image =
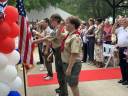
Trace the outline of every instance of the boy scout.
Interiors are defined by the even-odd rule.
[[[61,52],[60,48],[61,44],[60,40],[58,40],[57,36],[57,32],[60,30],[58,28],[60,24],[62,19],[60,15],[58,14],[54,14],[50,17],[50,21],[51,25],[52,26],[54,31],[52,32],[51,33],[49,37],[48,36],[49,41],[53,42],[52,43],[53,53],[55,57],[55,65],[57,74],[57,78],[59,83],[59,88],[55,90],[57,91],[55,92],[59,92],[59,96],[68,96],[67,86],[64,72],[62,64],[61,56]]]
[[[53,30],[49,35],[49,36],[44,37],[33,42],[33,43],[37,43],[45,41],[47,41],[51,43],[52,43],[53,55],[54,53],[55,59],[55,64],[57,75],[58,82],[59,84],[59,88],[58,88],[55,90],[57,94],[58,92],[59,94],[59,96],[68,96],[68,92],[67,87],[65,75],[64,73],[64,69],[62,65],[61,54],[61,49],[60,51],[61,47],[61,43],[59,39],[57,38],[57,34],[60,28],[59,27],[60,24],[62,19],[60,15],[58,14],[53,14],[50,18],[50,22],[51,26],[53,29]]]
[[[79,93],[78,83],[78,79],[81,69],[81,61],[82,57],[80,57],[82,50],[82,44],[80,36],[78,33],[78,27],[80,26],[80,22],[78,18],[74,17],[69,17],[68,19],[67,17],[66,24],[66,30],[70,32],[69,33],[66,39],[65,38],[64,47],[61,53],[62,59],[62,60],[64,67],[65,70],[67,83],[68,83],[72,91],[73,95],[74,96],[80,96]]]

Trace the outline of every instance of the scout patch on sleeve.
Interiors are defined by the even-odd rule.
[[[80,52],[81,44],[80,39],[81,38],[77,37],[73,39],[71,46],[71,53],[79,53]]]

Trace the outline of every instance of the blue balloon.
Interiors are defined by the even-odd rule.
[[[18,63],[19,64],[21,64],[21,57]],[[17,48],[18,49],[14,49],[19,52],[19,49]]]
[[[17,91],[9,91],[11,92],[7,95],[10,96],[21,96],[19,92]]]

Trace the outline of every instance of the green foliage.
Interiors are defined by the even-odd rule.
[[[40,9],[45,8],[49,5],[53,5],[56,6],[56,4],[61,2],[63,0],[24,0],[25,7],[27,11],[31,11],[33,9],[38,10],[42,10]],[[8,0],[10,1],[8,3],[15,6],[16,4],[16,2],[12,0]]]
[[[103,19],[107,17],[112,16],[112,7],[106,2],[107,0],[62,0],[64,1],[60,3],[59,6],[59,7],[68,12],[76,16],[78,16],[82,19],[85,19],[86,20],[90,17],[95,18],[99,18],[99,17],[103,18]],[[123,9],[119,10],[121,11],[117,11],[117,15],[120,14],[122,14],[122,10],[125,10]],[[115,0],[115,5],[119,3],[121,0]],[[111,3],[112,4],[113,4],[113,0],[109,0]],[[123,0],[126,1],[128,0]]]
[[[33,9],[38,10],[38,11],[42,9],[43,8],[47,8],[49,4],[50,5],[51,5],[59,7],[68,12],[76,16],[78,16],[82,19],[86,19],[86,20],[90,17],[96,18],[100,17],[105,18],[112,15],[112,9],[108,3],[106,1],[108,0],[24,0],[25,7],[27,11],[31,11]],[[119,8],[117,11],[116,9],[117,15],[120,14],[125,15],[123,14],[128,14],[128,10],[127,9]],[[15,0],[9,0],[9,4],[10,4],[15,6],[17,4],[13,1]],[[117,4],[122,0],[115,0],[115,4]],[[113,0],[109,0],[110,1],[113,5]],[[122,1],[126,1],[128,0],[124,0]],[[128,5],[128,3],[126,4],[124,5]]]
[[[15,6],[16,4],[14,0],[8,0],[8,4],[11,5]]]
[[[83,9],[86,9],[81,13],[84,14],[84,13],[87,14],[87,17],[91,17],[96,18],[100,17],[105,18],[109,16],[112,12],[111,8],[108,4],[108,3],[103,0],[90,0],[92,1],[88,0],[81,0],[82,3],[80,5],[78,9],[79,10],[80,10],[82,6]],[[86,4],[86,6],[84,5],[82,4]]]

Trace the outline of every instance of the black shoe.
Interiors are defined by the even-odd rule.
[[[67,96],[69,95],[60,94],[57,96]]]
[[[84,60],[82,60],[81,63],[86,63],[86,61]]]
[[[123,80],[119,80],[118,83],[122,83],[126,81]]]
[[[38,65],[41,64],[39,61],[37,63]]]
[[[128,81],[126,81],[121,84],[123,85],[128,85]]]
[[[61,91],[60,87],[56,89],[55,90],[56,93],[60,93]]]

